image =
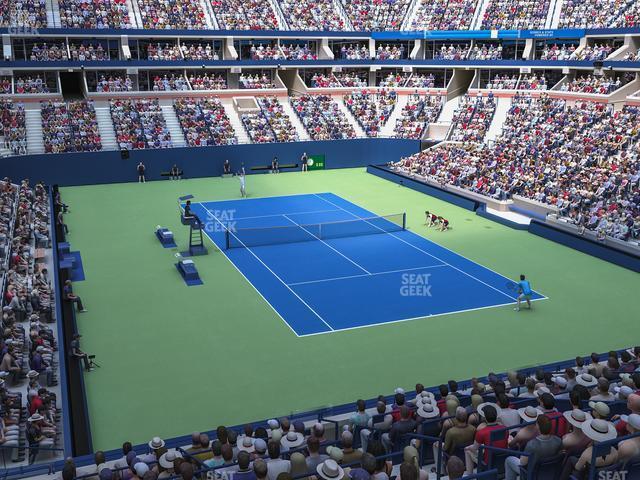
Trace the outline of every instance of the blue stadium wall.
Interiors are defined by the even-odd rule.
[[[185,178],[220,176],[223,170],[223,161],[228,158],[235,173],[244,164],[247,173],[253,173],[251,167],[267,166],[276,155],[281,165],[298,163],[303,151],[310,155],[325,155],[326,168],[345,168],[387,163],[420,151],[420,142],[416,140],[396,139],[355,139],[353,140],[313,141],[288,143],[254,144],[210,147],[142,150],[130,151],[130,159],[121,159],[121,151],[112,151],[85,153],[30,155],[18,157],[10,157],[0,160],[0,172],[12,178],[30,178],[33,182],[41,180],[48,184],[58,184],[62,186],[96,184],[137,181],[137,165],[141,160],[146,166],[147,180],[157,180],[162,178],[160,174],[169,170],[175,162],[183,170]]]

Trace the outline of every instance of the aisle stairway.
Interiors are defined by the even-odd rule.
[[[39,103],[37,104],[29,104],[31,103],[25,105],[25,121],[27,133],[27,150],[28,154],[40,154],[44,153],[44,146],[41,111]]]
[[[282,106],[285,113],[290,119],[292,124],[296,130],[301,141],[306,141],[310,140],[309,134],[303,125],[298,116],[293,109],[289,101],[289,98],[279,98],[279,101]]]
[[[167,106],[162,100],[160,103],[164,119],[171,136],[172,143],[174,147],[186,147],[186,141],[179,122],[172,104],[170,102]]]
[[[332,98],[337,104],[348,120],[352,125],[354,129],[356,134],[356,138],[366,138],[367,136],[360,124],[347,107],[344,103],[342,95],[337,95]]]
[[[233,99],[231,98],[222,98],[221,101],[231,124],[238,139],[238,143],[242,144],[247,143],[251,143],[250,139],[246,131],[234,106]]]
[[[384,125],[380,131],[380,137],[390,137],[394,136],[394,132],[397,119],[401,118],[403,109],[407,104],[409,99],[409,95],[398,95],[398,100],[390,117],[386,124]]]
[[[98,104],[95,105],[96,117],[101,138],[102,150],[117,150],[118,146],[115,132],[107,101],[103,103],[107,105],[98,106]]]
[[[511,106],[511,98],[501,97],[497,99],[496,108],[492,122],[485,136],[485,142],[494,141],[501,134],[503,125],[506,119],[509,110]]]

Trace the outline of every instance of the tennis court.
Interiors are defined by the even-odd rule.
[[[400,212],[379,216],[331,193],[321,193],[248,199],[193,203],[192,210],[205,224],[205,233],[278,314],[297,336],[305,336],[513,304],[517,295],[511,280],[404,228],[404,214]],[[533,300],[547,298],[535,291]]]

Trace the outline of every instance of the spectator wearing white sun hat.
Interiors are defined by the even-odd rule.
[[[590,440],[588,447],[584,450],[579,458],[570,456],[566,463],[560,478],[562,480],[568,480],[573,474],[579,478],[582,473],[588,466],[592,460],[593,444],[608,441],[616,438],[617,434],[616,430],[613,424],[603,419],[593,419],[584,424],[582,429],[584,433]],[[618,452],[613,446],[607,455],[597,457],[595,467],[604,467],[609,466],[617,462],[618,458]]]
[[[563,413],[563,414],[570,426],[570,430],[569,433],[565,434],[562,439],[563,443],[563,448],[569,455],[582,452],[586,448],[590,441],[590,440],[584,433],[582,429],[586,423],[590,422],[593,418],[590,414],[579,409],[574,409]]]

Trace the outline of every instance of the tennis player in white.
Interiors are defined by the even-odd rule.
[[[239,177],[240,187],[240,192],[242,197],[244,198],[247,196],[246,193],[246,188],[245,175],[243,171],[241,171],[238,176]]]

